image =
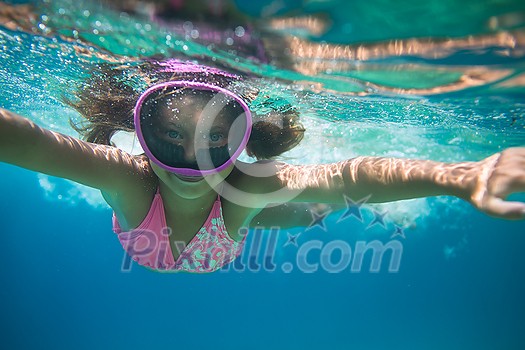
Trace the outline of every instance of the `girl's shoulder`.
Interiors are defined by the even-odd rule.
[[[283,163],[266,160],[252,163],[248,163],[237,161],[232,172],[225,181],[225,183],[222,187],[222,194],[226,199],[230,199],[238,205],[255,208],[262,208],[267,204],[265,200],[265,194],[271,193],[277,191],[282,188],[282,182],[279,178],[279,169]]]
[[[158,179],[153,173],[149,176],[137,176],[134,181],[127,181],[122,183],[119,188],[113,191],[101,191],[105,200],[115,213],[120,224],[123,230],[131,229],[139,225],[148,212],[156,192],[158,185]]]
[[[258,161],[250,163],[240,161],[236,161],[234,169],[230,175],[231,181],[247,187],[259,187],[265,181],[274,181],[277,176],[285,164],[285,163],[273,160],[258,160]]]

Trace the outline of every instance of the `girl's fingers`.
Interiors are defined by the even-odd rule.
[[[506,201],[502,199],[497,197],[492,196],[487,198],[483,209],[490,215],[502,218],[519,220],[520,219],[525,219],[525,203],[512,201]]]

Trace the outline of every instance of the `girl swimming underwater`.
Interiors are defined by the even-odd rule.
[[[525,190],[525,148],[511,148],[478,162],[444,163],[423,160],[359,157],[331,164],[295,166],[270,159],[294,147],[301,141],[304,130],[294,109],[286,105],[272,108],[271,99],[258,96],[243,84],[239,76],[217,69],[175,60],[149,61],[137,65],[101,66],[75,98],[66,100],[90,122],[80,129],[84,134],[85,141],[44,129],[30,121],[6,110],[0,110],[0,161],[71,180],[99,189],[114,212],[114,230],[127,253],[140,264],[158,271],[213,272],[234,260],[241,253],[246,236],[242,233],[266,207],[285,202],[345,204],[345,197],[356,201],[365,197],[373,203],[437,195],[452,195],[462,198],[489,215],[511,219],[522,219],[525,215],[525,203],[505,201],[509,194]],[[145,154],[133,155],[111,145],[111,137],[119,130],[135,131]],[[259,160],[253,163],[240,162],[237,158],[243,150]],[[267,106],[267,113],[256,113],[258,103]]]

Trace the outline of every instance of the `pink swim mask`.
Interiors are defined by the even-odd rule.
[[[188,81],[170,81],[151,86],[139,97],[134,110],[135,129],[140,143],[146,155],[156,164],[165,170],[186,176],[203,176],[219,172],[231,166],[245,148],[251,133],[252,121],[251,113],[246,103],[236,94],[226,89],[211,84]]]

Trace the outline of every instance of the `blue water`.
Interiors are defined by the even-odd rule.
[[[242,261],[246,271],[232,269],[207,275],[169,275],[153,273],[134,265],[129,272],[122,272],[124,253],[111,228],[111,213],[96,192],[61,180],[0,163],[0,207],[4,252],[0,256],[0,296],[2,349],[133,349],[171,347],[204,349],[524,349],[525,345],[525,258],[525,223],[491,219],[458,200],[444,197],[363,207],[361,220],[354,216],[340,220],[344,210],[331,214],[321,225],[280,230],[271,272],[258,253],[259,272],[248,255],[258,232],[251,232]],[[303,144],[287,156],[287,161],[298,163],[339,160],[360,154],[415,157],[449,161],[478,159],[509,146],[525,145],[525,88],[523,84],[497,85],[524,73],[523,48],[518,46],[506,56],[499,55],[500,48],[461,48],[435,59],[423,55],[382,57],[349,64],[362,64],[364,70],[340,72],[336,80],[333,73],[300,74],[291,70],[242,59],[238,62],[243,70],[259,73],[259,88],[295,102],[309,131]],[[328,12],[335,25],[322,37],[308,37],[313,42],[326,41],[339,44],[370,43],[398,38],[482,35],[492,32],[485,25],[492,15],[509,30],[523,29],[523,3],[508,1],[464,2],[407,2],[403,4],[373,1],[362,4],[339,1],[284,1],[273,7],[278,15],[305,5],[301,13]],[[53,35],[29,34],[0,27],[0,76],[2,105],[57,131],[73,134],[67,119],[78,117],[58,102],[58,96],[80,80],[90,61],[106,59],[77,57],[71,43]],[[98,19],[101,27],[120,25],[121,33],[107,32],[93,47],[94,52],[138,56],[132,44],[118,48],[110,42],[126,37],[135,42],[144,39],[133,29],[147,20],[115,16],[107,9],[76,1],[40,2],[38,9],[48,16],[46,27],[71,34],[70,17],[81,34]],[[370,272],[371,260],[369,255],[360,270],[329,273],[318,250],[312,250],[307,259],[311,265],[318,264],[318,272],[301,273],[298,261],[300,248],[317,240],[324,247],[345,242],[355,254],[358,242],[396,242],[403,247],[398,272],[388,272],[390,255],[385,253],[379,272]],[[443,83],[460,66],[509,71],[500,80],[447,93],[398,94],[384,87]],[[154,26],[144,34],[150,40],[143,48],[149,54],[184,46],[164,42],[165,32]],[[188,55],[204,54],[228,65],[236,59],[224,51],[206,51],[204,46],[182,40]],[[238,2],[243,11],[259,16],[267,4],[259,0],[248,5]],[[380,212],[387,212],[385,223],[369,226]],[[59,7],[72,16],[59,19],[52,16]],[[342,255],[334,249],[331,262],[335,265]],[[370,92],[367,79],[380,79]],[[297,246],[288,243],[289,235],[297,235]],[[406,62],[425,64],[407,69]],[[364,94],[347,94],[365,87]],[[88,7],[91,12],[85,19],[81,16]],[[376,74],[400,71],[408,74]],[[285,266],[293,266],[293,271],[285,273]],[[270,240],[268,231],[262,242]]]

